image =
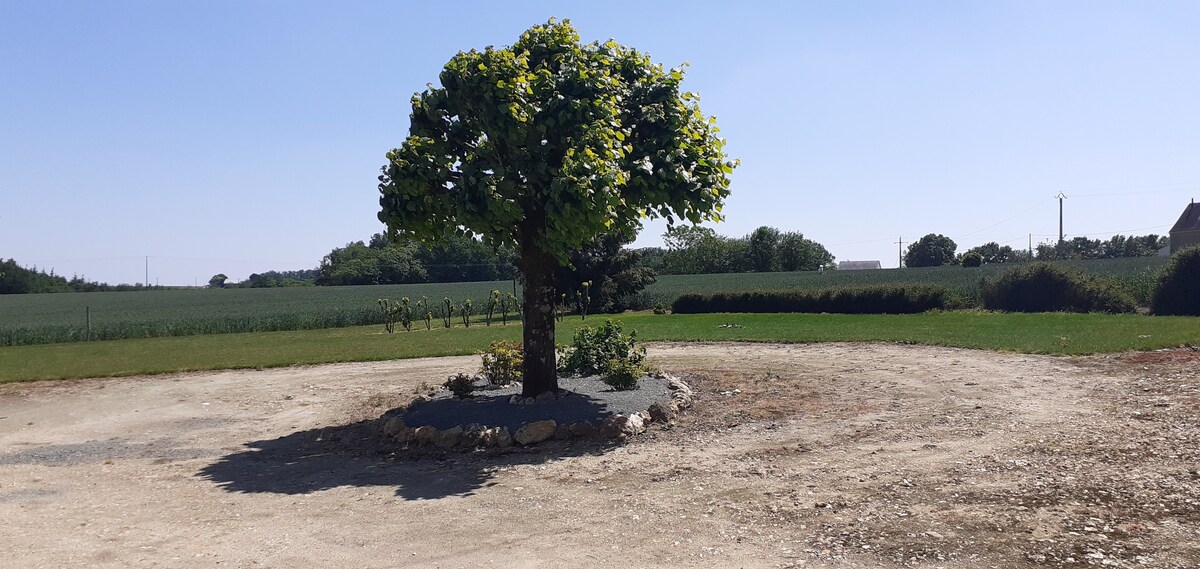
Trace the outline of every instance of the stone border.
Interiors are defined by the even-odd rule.
[[[446,449],[507,448],[515,445],[529,446],[550,440],[588,439],[598,436],[621,442],[645,431],[648,425],[654,423],[667,424],[674,420],[682,410],[691,407],[694,393],[691,387],[676,377],[666,374],[659,374],[660,379],[666,379],[670,397],[667,401],[652,403],[647,410],[628,415],[619,414],[608,417],[599,426],[587,421],[561,425],[553,420],[544,420],[522,425],[514,434],[504,427],[492,427],[477,424],[461,425],[441,430],[429,425],[412,427],[406,424],[400,416],[394,416],[382,423],[383,436],[410,447],[437,447]],[[517,404],[527,403],[516,395],[510,402]]]

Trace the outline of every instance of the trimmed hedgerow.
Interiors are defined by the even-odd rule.
[[[1200,316],[1200,246],[1191,246],[1175,253],[1159,275],[1156,287],[1153,294],[1151,305],[1152,312],[1157,315],[1185,315]]]
[[[1017,312],[1093,312],[1126,313],[1135,311],[1135,306],[1130,296],[1111,282],[1041,261],[1010,270],[993,279],[981,279],[980,294],[984,309]]]
[[[918,313],[930,310],[951,308],[954,303],[944,287],[925,285],[883,285],[873,286],[810,290],[752,291],[738,291],[707,294],[690,293],[681,295],[672,306],[672,312],[676,314],[730,312],[753,313],[809,313],[886,314]]]

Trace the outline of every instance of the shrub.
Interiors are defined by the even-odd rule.
[[[380,307],[383,317],[384,328],[387,333],[394,333],[395,325],[395,319],[397,312],[396,307],[391,304],[389,300],[385,298],[377,299],[377,302]]]
[[[522,377],[523,355],[523,347],[517,343],[500,340],[491,342],[489,349],[481,354],[482,358],[482,373],[491,385],[506,385],[521,381]]]
[[[1111,282],[1043,262],[1039,262],[1010,270],[993,279],[982,279],[980,285],[980,295],[985,309],[1021,312],[1100,312],[1121,313],[1134,311],[1135,307],[1128,294],[1120,290]]]
[[[608,362],[607,368],[601,377],[603,382],[618,391],[632,390],[640,388],[639,381],[646,371],[644,367],[629,360],[613,359]]]
[[[475,388],[474,383],[474,378],[464,373],[459,373],[449,377],[443,386],[450,390],[455,397],[461,399],[470,398]]]
[[[466,299],[460,306],[459,313],[465,327],[470,327],[470,319],[473,314],[473,304],[470,299]]]
[[[983,258],[980,253],[973,251],[969,251],[962,256],[961,263],[962,267],[968,268],[973,267],[980,267],[983,263]]]
[[[1168,263],[1159,274],[1151,302],[1152,313],[1163,315],[1185,315],[1200,316],[1200,246],[1192,246],[1176,252]]]
[[[452,325],[452,321],[456,311],[456,306],[450,298],[444,298],[441,306],[442,310],[441,315],[445,328],[451,328]]]
[[[412,329],[414,312],[410,303],[411,302],[409,297],[406,296],[401,298],[399,309],[399,313],[401,324],[405,331],[411,331]]]
[[[433,314],[429,306],[428,297],[421,297],[423,298],[416,303],[417,310],[417,314],[424,320],[427,330],[431,330]]]
[[[614,361],[641,367],[645,357],[645,348],[637,342],[636,331],[631,331],[627,336],[623,333],[619,322],[608,320],[595,330],[588,326],[584,326],[575,333],[571,346],[566,348],[560,356],[559,367],[562,372],[583,375],[603,375],[608,372]]]
[[[690,293],[681,295],[672,305],[672,312],[676,314],[730,312],[755,313],[809,313],[884,314],[918,313],[930,310],[948,308],[954,303],[944,287],[925,285],[880,285],[832,289],[726,292],[707,294]]]
[[[490,326],[494,315],[497,309],[500,305],[501,298],[499,290],[492,290],[490,296],[487,301],[485,315],[486,313],[486,325]]]
[[[653,308],[652,312],[656,315],[663,315],[667,313],[667,309],[665,305],[661,303],[657,303]]]

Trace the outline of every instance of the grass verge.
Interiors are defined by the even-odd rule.
[[[1014,314],[962,311],[901,315],[786,314],[727,314],[661,315],[630,313],[614,317],[647,341],[751,341],[797,343],[867,341],[896,342],[1044,354],[1075,355],[1172,347],[1187,343],[1200,344],[1200,319],[1192,317],[1155,317],[1135,315],[1081,314]],[[134,375],[237,368],[262,368],[295,365],[469,354],[484,350],[493,339],[520,340],[520,325],[496,325],[385,334],[380,326],[294,331],[171,337],[7,347],[0,348],[0,382]],[[565,344],[582,323],[577,319],[570,319],[558,325],[558,341]],[[586,324],[597,325],[605,316],[591,316]]]

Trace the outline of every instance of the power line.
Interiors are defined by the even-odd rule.
[[[960,239],[968,237],[995,227],[1022,216],[1034,210],[1042,207],[1042,203],[1039,203],[1013,216],[978,230],[957,236]]]
[[[1081,190],[1083,193],[1075,192],[1072,193],[1072,197],[1100,197],[1168,193],[1180,193],[1194,190],[1200,186],[1200,182],[1189,182],[1185,183],[1178,183],[1136,186],[1125,186],[1094,188]],[[1191,186],[1187,188],[1169,189],[1150,191],[1139,191],[1151,188],[1160,188],[1173,187],[1176,186]],[[1123,190],[1121,191],[1108,191],[1110,190]]]
[[[860,244],[873,243],[877,243],[881,242],[890,241],[890,237],[881,238],[865,240],[849,242],[835,243],[826,245],[826,247],[834,247],[839,246]]]
[[[1136,232],[1169,227],[1173,224],[1165,224],[1163,225],[1115,231],[1095,232],[1088,233],[1072,234],[1073,236],[1078,237],[1098,236],[1109,235],[1107,236],[1115,235],[1132,234]],[[1035,233],[1031,235],[1042,237],[1054,237],[1054,234],[1037,234]]]

